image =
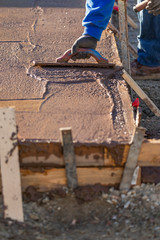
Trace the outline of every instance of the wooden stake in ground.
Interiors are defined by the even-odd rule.
[[[4,217],[19,221],[24,221],[23,216],[22,198],[21,189],[20,173],[19,164],[18,154],[17,137],[17,130],[15,120],[15,113],[13,108],[0,108],[0,158],[1,168],[2,184],[2,188],[4,204]]]
[[[118,0],[119,14],[119,19],[120,37],[121,41],[122,59],[122,63],[125,70],[130,73],[130,58],[128,44],[128,32],[127,15],[127,9],[126,0]]]
[[[72,189],[75,189],[78,185],[77,179],[76,166],[75,159],[74,148],[72,138],[72,132],[71,128],[62,128],[60,129],[62,142],[63,148],[63,156],[65,164],[67,180],[68,187]]]
[[[130,189],[133,176],[135,169],[137,165],[137,162],[138,158],[141,148],[142,143],[146,129],[145,128],[137,127],[135,133],[133,141],[129,151],[128,157],[125,165],[125,169],[124,170],[122,179],[120,185],[120,190],[123,191],[128,191]]]
[[[124,69],[123,72],[122,76],[124,79],[129,85],[137,94],[146,104],[150,109],[156,116],[160,117],[160,111],[157,107],[152,101],[144,92],[133,79]]]

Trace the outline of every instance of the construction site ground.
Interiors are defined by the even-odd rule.
[[[140,187],[136,187],[129,191],[127,195],[121,194],[116,190],[112,188],[108,189],[107,187],[103,188],[99,185],[77,189],[76,192],[68,193],[67,188],[59,189],[49,193],[44,193],[32,202],[27,195],[23,195],[24,203],[25,223],[17,223],[13,221],[7,221],[2,218],[2,198],[0,206],[1,207],[0,216],[0,239],[6,240],[10,239],[19,240],[53,240],[51,239],[60,240],[89,240],[93,239],[98,240],[104,239],[115,240],[132,240],[141,239],[146,240],[154,239],[159,240],[160,230],[160,185],[147,185],[144,184]]]
[[[154,239],[159,240],[160,232],[160,184],[144,184],[134,187],[127,193],[120,193],[117,187],[106,187],[97,184],[93,186],[78,187],[75,191],[71,191],[66,187],[54,189],[52,191],[42,193],[38,192],[32,187],[23,193],[24,223],[21,223],[10,220],[4,220],[3,215],[3,203],[2,195],[0,195],[0,239],[5,240],[9,239],[18,240],[48,240],[52,239],[59,240],[70,240],[74,239],[81,240],[88,240],[92,239],[99,240],[103,239],[116,240]],[[55,56],[59,56],[66,50],[64,46],[70,46],[75,39],[76,35],[75,31],[72,38],[72,31],[65,31],[66,25],[61,21],[59,13],[61,12],[64,21],[69,18],[72,25],[77,24],[77,18],[83,17],[85,1],[81,1],[78,9],[75,1],[52,1],[46,0],[14,1],[6,0],[1,2],[1,11],[3,18],[1,16],[2,31],[0,43],[1,43],[1,59],[2,63],[1,72],[5,77],[4,71],[8,72],[8,76],[1,82],[0,89],[0,96],[1,100],[5,98],[9,99],[10,103],[15,103],[15,99],[20,100],[16,102],[18,111],[17,119],[20,124],[20,138],[31,138],[36,134],[38,139],[46,135],[48,139],[54,135],[58,136],[59,132],[53,132],[54,128],[48,131],[43,128],[43,119],[50,119],[45,123],[49,125],[52,120],[52,115],[49,116],[49,112],[43,112],[43,108],[46,102],[48,110],[53,105],[53,98],[50,94],[53,90],[52,83],[45,93],[46,81],[47,77],[53,77],[49,70],[41,74],[41,70],[37,72],[29,68],[30,62],[33,59],[35,51],[38,59],[45,60],[51,57],[50,53],[54,52]],[[160,125],[159,120],[140,99],[140,103],[143,111],[142,116],[141,125],[147,129],[146,133],[146,137],[160,139]],[[160,81],[146,80],[138,83],[155,103],[160,108]],[[50,36],[44,26],[47,22],[47,17],[51,17],[52,7],[56,8],[57,13],[56,17],[64,28],[64,33],[58,25],[47,27],[56,28],[58,40],[50,45]],[[117,133],[112,131],[116,141],[120,141],[122,138],[124,143],[129,143],[132,133],[132,129],[127,129],[127,136],[121,131]],[[129,25],[129,38],[131,43],[136,47],[138,30],[132,29]],[[138,24],[137,16],[132,10],[132,6],[136,4],[136,0],[129,0],[128,15]],[[5,22],[5,18],[8,12],[2,10],[8,6],[14,17],[13,19]],[[89,84],[93,82],[91,79],[85,89],[91,89],[91,95],[98,97],[98,95],[95,91],[95,82],[92,89]],[[24,7],[30,9],[26,15],[26,20],[20,22]],[[34,116],[38,114],[39,105],[44,116],[39,115],[38,121],[34,122]],[[40,28],[44,29],[42,35],[35,36],[35,29]],[[78,98],[75,109],[81,99],[81,91],[77,86]],[[106,133],[102,132],[97,141],[103,141],[103,137],[107,132],[107,124],[106,126]],[[82,136],[77,136],[75,133],[75,139],[82,141],[87,140]],[[90,79],[90,72],[83,72],[83,77]],[[87,91],[83,92],[84,102],[81,106],[85,106],[85,99],[87,99]],[[27,120],[23,118],[22,107],[28,115]],[[34,78],[34,87],[31,92],[27,90],[32,83]],[[94,101],[93,105],[98,112],[100,106]],[[98,89],[101,93],[100,102],[103,102],[104,92]],[[65,105],[65,99],[56,107],[58,108]],[[71,7],[72,12],[64,10],[69,4]],[[21,106],[22,101],[28,97],[29,101]],[[128,115],[132,121],[131,113],[125,105]],[[17,85],[11,85],[13,75]],[[55,88],[55,94],[60,94],[60,88]],[[19,15],[14,15],[15,8],[19,9]],[[90,132],[87,141],[93,138],[92,132]],[[27,64],[26,76],[23,75],[24,68]],[[54,117],[61,121],[57,111]],[[13,27],[18,30],[5,32]],[[101,118],[102,110],[97,117],[97,121]],[[6,101],[1,101],[1,105],[6,106]],[[33,132],[28,131],[33,123]],[[113,89],[115,85],[110,85],[107,89]],[[41,99],[46,97],[47,101],[42,103]],[[70,93],[66,88],[65,92],[68,97]],[[60,84],[64,85],[63,80],[59,78]],[[99,49],[105,41],[103,37]],[[77,76],[75,71],[72,83]],[[114,15],[115,25],[118,17]],[[32,19],[32,10],[35,14]],[[48,23],[51,24],[51,19],[48,19]],[[138,97],[133,92],[134,98]],[[85,125],[88,119],[82,123]],[[37,129],[43,130],[37,133]],[[26,32],[27,26],[30,31]],[[65,39],[62,35],[66,33]],[[120,45],[118,39],[116,44]],[[104,56],[108,53],[102,52]],[[28,112],[33,109],[32,114]],[[120,109],[118,113],[122,116]],[[57,128],[61,125],[59,121]],[[96,140],[98,135],[94,134]],[[103,77],[103,70],[100,78]],[[104,108],[110,105],[105,104]],[[81,79],[82,83],[84,83],[84,79]],[[96,112],[91,112],[92,116]],[[97,72],[94,77],[97,78]],[[63,95],[57,95],[59,98]],[[125,85],[124,89],[127,93]],[[86,111],[90,109],[86,107]],[[74,13],[71,17],[71,12]],[[124,127],[129,127],[129,124]]]

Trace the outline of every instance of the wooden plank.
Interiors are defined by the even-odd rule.
[[[157,184],[160,183],[160,167],[142,167],[142,172],[141,176],[142,180],[142,183],[153,183]]]
[[[119,167],[117,166],[121,167],[124,166],[125,163],[128,155],[129,149],[130,148],[129,144],[127,145],[120,145],[113,147],[104,147],[104,166],[110,167],[112,166]]]
[[[64,168],[60,169],[56,168],[55,168],[48,170],[44,170],[44,172],[33,172],[35,171],[21,169],[22,180],[22,184],[23,192],[29,186],[33,186],[37,188],[40,191],[48,191],[54,188],[62,186],[66,186],[67,182],[65,170]],[[77,172],[78,182],[79,186],[84,185],[91,184],[95,184],[97,183],[105,185],[112,185],[119,184],[122,176],[123,170],[123,168],[98,168],[94,167],[96,168],[77,168]]]
[[[150,109],[156,116],[160,117],[160,111],[157,107],[152,101],[145,93],[138,85],[128,73],[124,70],[123,69],[123,73],[122,76],[129,85],[138,95],[146,104]]]
[[[8,108],[6,109],[0,108],[0,153],[1,171],[3,191],[4,209],[4,216],[5,218],[9,218],[20,221],[23,221],[22,196],[21,191],[21,185],[20,174],[18,154],[17,139],[17,132],[15,120],[15,113],[13,108]]]
[[[132,28],[137,29],[138,28],[137,24],[132,20],[134,19],[130,19],[132,18],[128,15],[127,14],[127,19],[128,23]]]
[[[126,162],[124,171],[122,179],[120,185],[120,190],[123,191],[128,191],[130,189],[133,176],[135,169],[137,165],[137,162],[141,147],[144,136],[146,129],[139,127],[137,127],[135,133],[134,138],[129,151],[128,157]]]
[[[61,147],[61,143],[45,142],[19,141],[19,155],[20,159],[21,167],[64,167],[63,153]],[[102,167],[105,166],[109,167],[116,166],[124,166],[127,158],[130,146],[128,145],[117,145],[113,147],[95,146],[75,146],[76,166],[81,167],[89,167],[98,166]],[[138,160],[138,166],[160,166],[160,140],[147,140],[145,139],[142,144],[142,146]]]
[[[134,80],[160,80],[160,74],[159,73],[155,74],[157,73],[153,74],[152,74],[144,76],[132,76]]]
[[[142,143],[142,147],[138,158],[138,166],[144,167],[142,166],[159,167],[160,165],[160,140],[146,140]]]
[[[148,0],[144,0],[146,1],[143,1],[134,6],[133,9],[135,12],[138,12],[142,10],[147,6],[148,2]]]
[[[76,167],[75,158],[74,148],[73,143],[72,136],[72,132],[71,128],[61,128],[60,130],[62,143],[63,149],[63,157],[65,165],[67,180],[67,186],[72,189],[74,189],[78,186],[77,177]]]
[[[21,167],[64,167],[64,164],[62,148],[60,143],[49,142],[33,141],[34,142],[27,140],[25,142],[21,141],[19,141],[19,152]],[[90,166],[104,166],[104,147],[102,146],[87,146],[81,145],[83,146],[75,146],[74,149],[76,157],[76,165],[85,167]]]
[[[127,21],[130,26],[135,29],[139,28],[138,27],[136,23],[131,19],[129,15],[127,15]],[[114,6],[118,6],[116,2],[115,1]],[[126,7],[127,6],[129,5],[127,1]]]
[[[140,186],[142,182],[142,173],[141,175],[142,171],[141,167],[138,167],[138,175],[136,185],[139,185]]]
[[[130,58],[128,44],[128,32],[127,15],[127,11],[126,0],[118,0],[119,14],[119,25],[120,33],[121,43],[122,57],[122,61],[124,69],[129,73],[130,73]]]
[[[44,101],[44,99],[40,100],[34,99],[36,100],[8,100],[10,101],[6,100],[4,101],[0,100],[0,107],[2,108],[6,108],[11,107],[13,106],[16,110],[17,111],[30,112],[28,111],[39,112],[40,107]]]

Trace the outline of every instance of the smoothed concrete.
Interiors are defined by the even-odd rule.
[[[16,117],[19,130],[18,138],[25,139],[50,139],[55,142],[60,142],[60,137],[59,128],[64,127],[72,127],[73,133],[73,139],[75,143],[86,144],[103,144],[107,145],[120,144],[126,144],[131,142],[134,131],[134,123],[130,97],[128,91],[125,81],[122,79],[120,70],[111,69],[53,68],[45,68],[31,67],[31,61],[54,62],[57,57],[64,53],[83,32],[81,24],[85,12],[84,5],[84,1],[67,1],[63,0],[59,1],[54,1],[54,5],[48,6],[52,1],[33,1],[32,7],[25,2],[24,7],[20,1],[14,0],[12,1],[7,1],[9,8],[4,8],[4,2],[0,3],[2,17],[4,16],[3,25],[1,30],[2,34],[0,38],[1,44],[1,60],[2,64],[0,68],[1,79],[0,86],[0,107],[8,106],[8,104],[15,104],[16,110]],[[110,62],[121,65],[117,51],[113,34],[108,30],[107,35],[104,33],[101,40],[98,45],[97,49],[103,56],[108,58]],[[82,62],[94,62],[92,58]],[[22,105],[20,102],[22,98]]]

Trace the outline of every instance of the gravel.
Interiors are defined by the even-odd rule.
[[[74,190],[74,192],[67,190],[65,195],[60,195],[56,193],[50,192],[43,193],[40,198],[34,202],[25,199],[25,195],[23,195],[24,211],[24,223],[18,223],[9,219],[5,220],[3,219],[2,210],[2,197],[0,200],[0,239],[21,239],[26,240],[31,239],[43,240],[58,239],[72,239],[85,240],[93,239],[97,240],[104,239],[131,239],[155,239],[159,240],[160,232],[160,184],[143,184],[140,186],[135,186],[127,193],[123,193],[112,187],[110,188],[102,186],[97,193],[97,186],[87,186],[88,193],[92,196],[87,200],[79,201],[78,196]],[[85,187],[81,189],[81,200]],[[95,195],[92,194],[95,188]]]

